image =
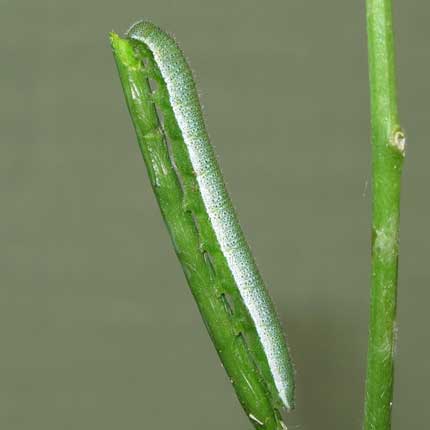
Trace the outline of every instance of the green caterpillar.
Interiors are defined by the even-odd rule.
[[[124,40],[112,32],[111,43],[127,103],[152,186],[181,265],[213,342],[244,409],[256,428],[267,430],[278,430],[286,427],[280,416],[281,408],[294,408],[294,372],[281,326],[245,239],[223,181],[219,167],[207,134],[192,74],[181,50],[170,36],[149,22],[138,22],[129,30]]]

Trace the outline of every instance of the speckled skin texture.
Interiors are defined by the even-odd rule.
[[[159,28],[148,22],[139,22],[131,27],[127,34],[129,38],[143,43],[149,48],[166,84],[171,106],[184,140],[205,209],[219,245],[245,305],[253,322],[263,349],[277,392],[285,407],[289,409],[294,406],[294,394],[293,371],[282,329],[279,321],[238,222],[237,218],[224,184],[205,126],[192,74],[182,53],[173,39]]]

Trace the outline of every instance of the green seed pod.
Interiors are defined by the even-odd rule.
[[[285,427],[280,416],[280,410],[294,408],[294,372],[281,326],[245,239],[227,191],[207,133],[193,77],[184,55],[172,38],[150,22],[139,22],[131,27],[125,40],[112,33],[111,42],[127,103],[152,186],[174,246],[192,292],[216,349],[244,409],[257,429],[278,430]]]

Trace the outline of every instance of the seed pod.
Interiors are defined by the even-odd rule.
[[[150,22],[139,22],[131,27],[125,39],[111,33],[111,42],[126,100],[153,189],[177,254],[192,292],[216,349],[245,411],[257,429],[278,430],[285,427],[279,414],[282,408],[290,409],[294,408],[294,372],[279,320],[244,237],[228,194],[206,130],[193,76],[182,52],[172,38]]]

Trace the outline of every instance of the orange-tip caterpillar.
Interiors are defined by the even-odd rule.
[[[138,22],[129,30],[125,39],[111,33],[111,42],[125,96],[152,186],[174,246],[190,287],[217,351],[246,413],[256,428],[268,430],[278,430],[284,428],[280,413],[281,408],[294,408],[294,372],[281,326],[237,219],[207,133],[193,77],[183,53],[172,38],[156,26],[148,22]]]

